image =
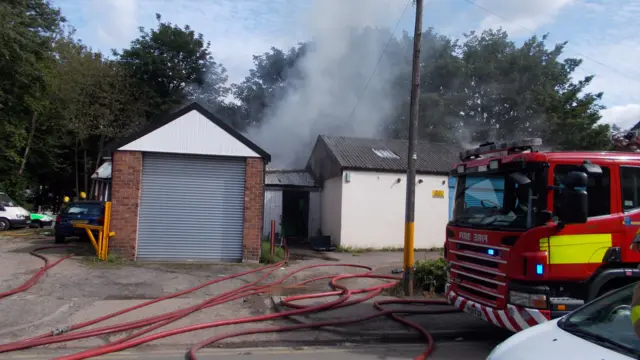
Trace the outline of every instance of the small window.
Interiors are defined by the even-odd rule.
[[[400,159],[398,158],[400,157],[390,150],[386,149],[372,149],[373,152],[380,157],[384,158],[393,159]]]
[[[620,168],[621,176],[621,183],[622,201],[623,209],[625,212],[640,208],[640,167],[623,167]]]
[[[610,214],[610,168],[602,166],[602,175],[589,175],[587,188],[588,198],[588,216],[591,217],[606,215]],[[580,166],[574,165],[557,165],[554,170],[554,178],[555,186],[561,186],[564,178],[570,171],[580,171]],[[556,189],[554,196],[554,213],[558,214],[559,208],[559,193]]]

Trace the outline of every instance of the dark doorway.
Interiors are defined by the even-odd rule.
[[[303,191],[283,190],[282,226],[282,234],[288,239],[303,240],[308,237],[309,200],[309,191]]]

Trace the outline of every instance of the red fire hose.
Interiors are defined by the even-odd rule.
[[[39,251],[48,249],[53,248],[67,248],[71,246],[57,245],[54,246],[49,246],[37,248],[28,253],[31,255],[39,258],[44,261],[44,266],[22,285],[18,287],[8,291],[0,293],[0,299],[13,295],[17,293],[25,291],[35,285],[40,278],[51,268],[55,266],[64,260],[72,256],[73,255],[69,255],[58,260],[51,264],[49,264],[49,259],[42,255],[38,254]]]
[[[397,276],[372,274],[373,268],[357,264],[322,264],[306,266],[287,274],[278,280],[270,283],[259,285],[287,262],[286,260],[278,263],[209,281],[192,288],[155,299],[88,321],[26,339],[11,343],[0,345],[0,354],[49,344],[65,342],[108,334],[137,330],[128,336],[105,345],[86,350],[78,353],[60,357],[56,360],[86,359],[127,349],[162,338],[193,331],[223,326],[268,321],[296,315],[301,315],[348,306],[361,303],[378,295],[384,290],[396,286],[401,279]],[[159,332],[155,334],[143,336],[148,333],[170,324],[197,311],[248,296],[267,293],[275,287],[286,289],[296,287],[312,282],[328,279],[333,291],[292,296],[283,298],[281,305],[290,309],[283,312],[197,324]],[[319,322],[307,324],[261,328],[228,333],[207,339],[191,347],[187,354],[188,359],[197,359],[196,352],[200,349],[221,340],[239,336],[261,333],[284,332],[303,329],[352,324],[383,316],[387,316],[420,332],[428,345],[424,352],[414,359],[426,359],[433,350],[434,344],[432,337],[426,330],[417,324],[396,314],[440,314],[458,312],[452,308],[432,310],[399,309],[385,310],[382,305],[399,304],[446,305],[444,300],[387,300],[373,302],[376,313],[360,318]],[[78,330],[155,303],[187,294],[213,284],[247,275],[255,272],[264,272],[258,280],[218,295],[192,306],[139,320],[82,331]],[[366,269],[365,273],[321,276],[291,285],[283,285],[288,279],[301,272],[315,268],[336,266]],[[32,286],[50,269],[68,257],[64,257],[50,264],[46,257],[36,252],[60,246],[47,246],[35,250],[29,253],[43,260],[46,264],[25,283],[19,287],[0,294],[0,299],[26,290]],[[350,278],[363,278],[384,280],[382,284],[359,289],[350,289],[339,282]],[[301,300],[334,296],[335,300],[312,306],[305,306],[294,303]],[[285,257],[288,258],[288,250],[285,244]],[[365,294],[356,298],[351,297],[358,294]]]

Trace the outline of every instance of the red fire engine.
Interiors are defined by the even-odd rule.
[[[640,279],[640,254],[630,251],[630,244],[640,227],[640,152],[631,152],[542,152],[535,149],[542,144],[540,138],[521,141],[485,144],[460,154],[461,163],[457,164],[450,174],[456,178],[453,213],[446,229],[445,256],[450,266],[446,297],[455,307],[511,331],[518,331],[560,316],[609,291]],[[626,146],[627,150],[636,138],[627,135]]]

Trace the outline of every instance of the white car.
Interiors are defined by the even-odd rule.
[[[561,318],[541,324],[515,334],[499,345],[492,351],[487,360],[566,360],[570,359],[591,360],[621,360],[640,359],[640,339],[634,332],[630,317],[632,297],[635,284],[631,284],[620,289],[602,296]]]

